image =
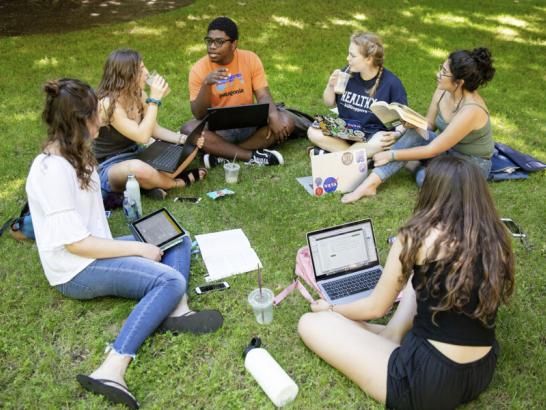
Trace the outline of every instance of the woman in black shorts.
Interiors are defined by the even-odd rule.
[[[499,218],[484,178],[476,166],[459,157],[435,158],[430,164],[412,217],[401,229],[389,253],[381,279],[370,296],[352,303],[332,306],[322,299],[311,306],[313,313],[307,313],[300,319],[298,332],[308,347],[355,382],[369,395],[389,408],[450,409],[476,398],[490,384],[497,361],[498,347],[495,337],[495,321],[498,306],[507,301],[514,288],[514,262],[509,235]],[[405,285],[403,299],[386,327],[361,321],[380,318],[388,313],[398,294]]]

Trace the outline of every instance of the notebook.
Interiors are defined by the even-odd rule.
[[[328,193],[339,192],[344,193],[351,192],[366,178],[368,169],[367,164],[366,149],[359,149],[361,150],[335,152],[326,154],[316,155],[310,154],[311,160],[313,191],[316,196],[321,196]]]
[[[269,112],[269,103],[262,103],[260,104],[254,104],[234,106],[209,108],[208,113],[209,118],[208,123],[208,129],[212,131],[219,130],[250,127],[261,127],[267,125]]]
[[[188,236],[187,232],[182,228],[172,215],[166,208],[162,208],[129,224],[130,229],[137,240],[155,245],[164,251],[182,242],[185,236]]]
[[[207,117],[205,117],[192,131],[188,136],[184,145],[180,145],[158,140],[154,142],[147,147],[138,155],[138,159],[142,160],[158,170],[170,173],[174,172],[187,157],[192,153],[195,148],[195,144],[197,139],[200,135],[207,122]]]
[[[365,219],[307,233],[307,238],[316,282],[328,302],[334,304],[347,303],[368,296],[372,292],[380,278],[382,271],[378,256],[372,223],[370,219]]]

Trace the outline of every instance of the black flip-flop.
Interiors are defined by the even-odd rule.
[[[158,328],[157,330],[162,333],[169,331],[175,334],[183,332],[187,332],[196,334],[211,333],[215,331],[221,327],[223,323],[223,317],[219,311],[215,310],[204,310],[202,311],[191,311],[183,315],[175,317],[169,317],[164,320]]]
[[[186,187],[190,186],[193,183],[203,180],[206,176],[208,172],[207,172],[206,168],[194,168],[192,169],[183,171],[176,177],[182,179],[184,182]],[[201,172],[204,172],[203,176],[200,175]],[[193,180],[189,177],[193,177]]]
[[[127,388],[121,384],[111,380],[105,379],[95,379],[85,375],[80,374],[75,377],[83,388],[93,393],[101,395],[113,403],[118,403],[123,404],[132,409],[139,409],[139,404],[135,397],[131,394]]]

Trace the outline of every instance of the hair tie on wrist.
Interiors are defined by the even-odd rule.
[[[149,103],[155,104],[159,107],[160,107],[162,103],[161,100],[149,97],[144,101],[148,104],[151,104]]]
[[[395,161],[396,160],[395,157],[395,150],[391,150],[391,161]]]

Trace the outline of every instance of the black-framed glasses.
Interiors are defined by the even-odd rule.
[[[207,46],[210,46],[214,44],[216,47],[220,47],[223,46],[224,43],[233,41],[233,39],[227,38],[213,38],[206,36],[208,37],[204,37],[204,41]]]
[[[453,77],[453,75],[447,73],[447,72],[442,62],[439,66],[439,72],[440,76],[445,77]]]

